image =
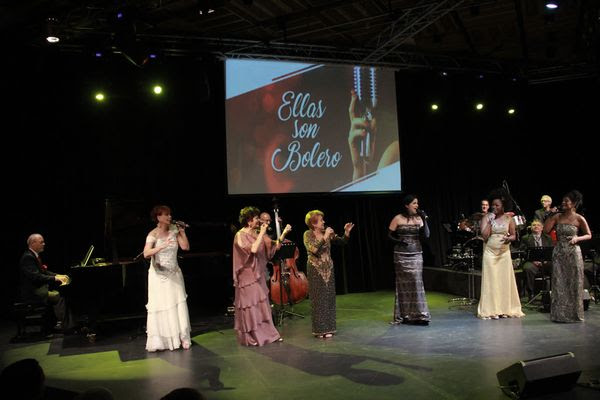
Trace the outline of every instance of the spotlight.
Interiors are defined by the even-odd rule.
[[[482,103],[478,103],[475,105],[475,109],[478,111],[480,111],[484,109],[484,104]]]
[[[545,5],[547,9],[553,10],[558,8],[559,7],[559,3],[558,0],[553,0],[555,1],[546,1],[546,3]]]
[[[444,77],[448,76],[448,73],[445,71],[443,71],[439,74]]]
[[[162,86],[160,85],[154,85],[152,91],[155,95],[158,95],[162,94],[163,90]]]
[[[437,111],[439,108],[438,104],[434,103],[432,104],[431,105],[431,110],[433,111]]]
[[[213,3],[215,2],[211,0],[198,0],[198,11],[199,15],[206,15],[214,13],[216,7]]]
[[[98,102],[103,102],[106,98],[106,96],[101,92],[96,92],[94,96],[95,100]]]
[[[510,115],[514,115],[516,112],[515,108],[511,107],[509,109],[508,107],[507,113]]]
[[[53,17],[49,17],[48,19],[47,17],[47,34],[46,39],[48,43],[53,43],[51,44],[57,43],[61,40],[58,34],[58,19]]]

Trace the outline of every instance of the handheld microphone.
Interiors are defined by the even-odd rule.
[[[180,227],[187,228],[188,228],[191,226],[186,223],[182,221],[176,220],[172,220],[171,222],[176,225]]]
[[[356,66],[353,73],[354,82],[354,90],[358,98],[360,106],[360,110],[359,113],[369,122],[373,120],[373,112],[377,105],[378,97],[376,69],[373,67],[368,68]],[[360,156],[365,160],[370,159],[372,155],[370,154],[371,142],[371,134],[370,129],[367,129],[366,136],[360,141]]]
[[[418,214],[423,218],[421,219],[428,219],[428,216],[424,210],[420,209],[417,210]]]

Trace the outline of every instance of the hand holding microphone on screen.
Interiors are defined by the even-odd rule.
[[[367,165],[372,159],[375,148],[375,142],[377,130],[377,121],[371,112],[368,117],[357,113],[357,109],[359,105],[359,99],[355,90],[351,90],[351,99],[349,108],[350,126],[350,130],[348,135],[348,139],[353,167],[353,180],[357,179],[367,174]]]

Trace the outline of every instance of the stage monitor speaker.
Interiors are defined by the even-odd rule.
[[[528,398],[545,394],[568,391],[574,387],[581,373],[581,370],[572,352],[562,354],[518,362],[498,372],[497,376],[500,386],[504,393],[513,398]]]

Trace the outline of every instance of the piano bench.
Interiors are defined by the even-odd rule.
[[[34,332],[28,332],[28,327],[39,327],[35,333],[39,336],[44,336],[45,330],[47,326],[49,312],[51,312],[51,306],[43,304],[37,304],[18,302],[12,303],[11,315],[17,326],[17,335],[11,339],[11,342],[16,342],[31,338],[31,336]]]

